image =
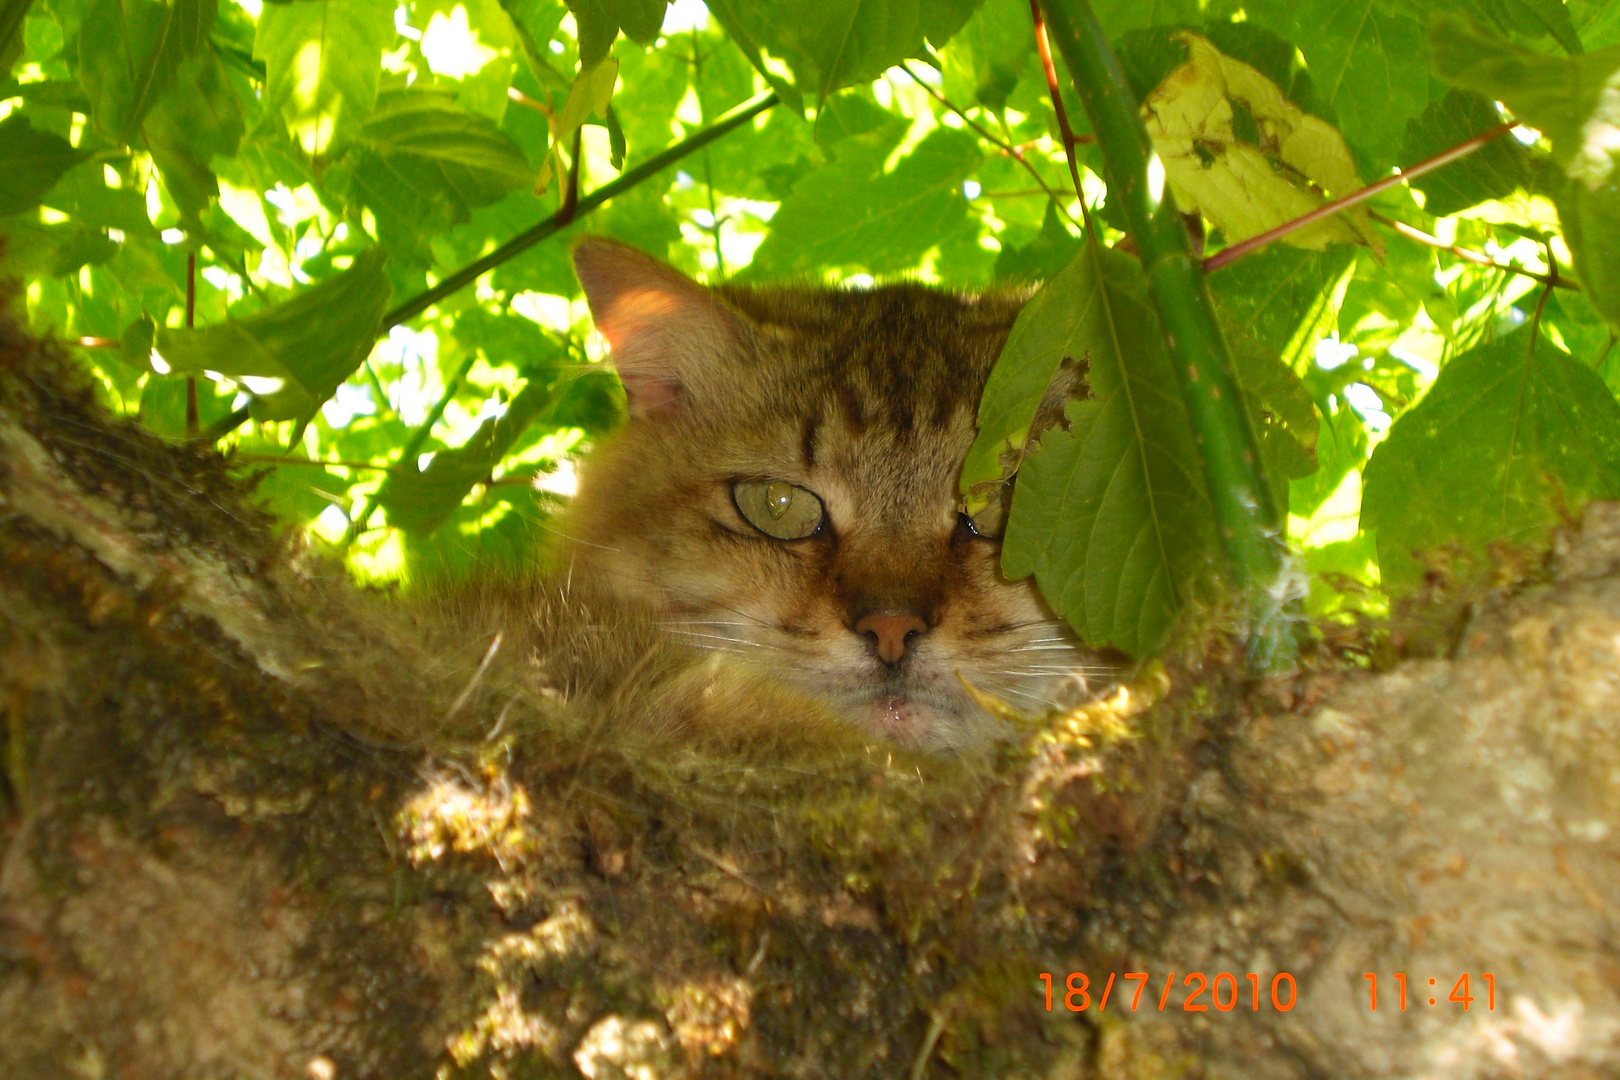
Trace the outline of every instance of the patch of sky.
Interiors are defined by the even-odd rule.
[[[1315,349],[1315,362],[1322,370],[1333,370],[1359,355],[1359,348],[1354,344],[1339,341],[1336,331],[1330,335],[1319,340]]]
[[[376,414],[376,405],[369,387],[347,383],[339,385],[334,396],[322,405],[322,414],[328,424],[335,429],[347,427],[356,416]]]
[[[673,0],[666,9],[661,31],[664,35],[672,35],[703,28],[709,24],[710,17],[707,7],[701,0]]]
[[[1381,432],[1387,430],[1392,420],[1383,407],[1382,399],[1372,387],[1364,383],[1353,383],[1344,389],[1344,397],[1349,404],[1361,417],[1365,425],[1370,431]]]
[[[476,31],[470,27],[466,6],[458,4],[447,16],[442,11],[434,13],[421,37],[420,49],[430,68],[436,74],[460,80],[476,73],[500,54],[498,50],[482,44]]]

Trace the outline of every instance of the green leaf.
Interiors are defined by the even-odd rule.
[[[348,194],[353,201],[371,207],[377,217],[379,234],[385,243],[409,252],[428,236],[469,220],[472,209],[492,204],[531,181],[530,165],[517,145],[487,117],[459,107],[448,94],[427,90],[396,90],[379,95],[376,110],[360,129],[350,150],[353,170],[348,179]]]
[[[383,268],[387,255],[382,249],[371,249],[357,256],[349,269],[283,303],[243,319],[194,330],[160,328],[156,348],[174,372],[191,373],[214,371],[234,379],[249,376],[282,381],[255,394],[253,416],[262,420],[307,419],[365,359],[374,345],[391,291]]]
[[[1221,320],[1231,355],[1234,375],[1244,395],[1267,474],[1275,484],[1311,475],[1317,467],[1314,451],[1318,436],[1318,419],[1313,399],[1299,378],[1276,353],[1237,328],[1223,310]]]
[[[607,56],[621,29],[628,38],[644,46],[652,44],[659,34],[667,4],[665,0],[569,0],[568,6],[574,15],[578,33],[581,68],[588,69],[596,66]]]
[[[1022,248],[1003,246],[994,264],[994,274],[997,281],[1039,282],[1049,280],[1074,259],[1080,248],[1082,241],[1071,233],[1058,216],[1056,205],[1048,198],[1040,234]]]
[[[199,226],[198,215],[218,194],[218,183],[210,165],[213,158],[235,156],[245,128],[240,103],[227,81],[211,46],[206,46],[184,60],[176,74],[174,84],[147,117],[143,129],[149,149],[161,171],[164,183],[192,229]]]
[[[1235,326],[1254,337],[1256,341],[1296,365],[1304,358],[1308,359],[1318,339],[1334,327],[1337,286],[1356,257],[1354,248],[1334,247],[1320,253],[1275,244],[1223,268],[1209,278],[1211,292],[1218,299]]]
[[[1531,184],[1531,164],[1528,150],[1512,138],[1500,138],[1467,156],[1410,182],[1425,194],[1424,211],[1440,218],[1488,200],[1503,198]],[[1402,153],[1403,160],[1411,164],[1422,161],[1502,123],[1492,102],[1472,92],[1452,90],[1440,101],[1431,103],[1420,117],[1408,122]]]
[[[1368,439],[1365,427],[1358,416],[1346,405],[1339,403],[1335,410],[1322,412],[1317,434],[1316,451],[1317,470],[1309,475],[1291,480],[1288,485],[1288,506],[1290,514],[1308,519],[1331,497],[1351,470],[1361,468],[1368,455]]]
[[[949,98],[964,105],[974,101],[994,109],[1002,109],[1034,53],[1033,23],[1027,0],[986,0],[983,6],[950,41],[943,52],[944,93]]]
[[[1023,307],[989,376],[979,404],[977,436],[965,459],[960,484],[962,493],[977,505],[984,490],[1001,482],[1018,470],[1035,417],[1064,360],[1085,364],[1094,342],[1110,340],[1113,336],[1106,296],[1100,285],[1101,262],[1085,249],[1060,268]]]
[[[1557,200],[1564,236],[1572,255],[1575,268],[1590,302],[1616,327],[1620,327],[1620,175],[1593,189],[1578,181],[1571,181]]]
[[[1427,6],[1433,14],[1459,13],[1464,14],[1502,34],[1514,34],[1533,40],[1550,36],[1570,54],[1583,52],[1583,46],[1577,33],[1568,8],[1562,0],[1432,0]]]
[[[329,506],[336,505],[347,512],[349,487],[356,481],[342,477],[325,468],[310,463],[302,445],[285,452],[290,464],[273,465],[257,462],[245,464],[243,471],[251,485],[251,498],[273,512],[283,527],[288,529],[301,528],[317,517]],[[241,451],[281,454],[285,448],[252,440],[245,440],[238,446]]]
[[[1099,0],[1091,6],[1111,41],[1128,32],[1154,26],[1194,24],[1203,18],[1202,5],[1196,0]]]
[[[510,402],[503,416],[485,420],[462,446],[436,453],[426,469],[418,472],[412,462],[399,465],[377,496],[378,504],[385,508],[390,523],[410,533],[427,534],[441,526],[455,511],[472,487],[485,480],[531,423],[555,401],[564,380],[532,379]]]
[[[1420,114],[1428,102],[1428,76],[1421,25],[1414,18],[1391,10],[1379,0],[1258,0],[1245,6],[1251,19],[1297,45],[1306,59],[1318,99],[1335,113],[1341,131],[1362,162],[1364,175],[1382,176],[1394,163],[1406,121]]]
[[[837,267],[859,268],[874,273],[897,271],[911,267],[929,250],[967,224],[967,203],[960,186],[983,159],[977,139],[965,131],[940,126],[928,134],[891,172],[870,176],[871,160],[863,155],[850,155],[802,178],[771,220],[771,230],[744,276],[752,278]]]
[[[1362,527],[1375,530],[1384,583],[1391,586],[1411,585],[1422,577],[1420,554],[1450,546],[1476,556],[1496,539],[1533,545],[1543,540],[1551,527],[1591,499],[1620,497],[1620,406],[1596,373],[1526,327],[1504,338],[1476,348],[1446,364],[1423,399],[1398,419],[1366,467]]]
[[[1068,404],[1069,429],[1048,429],[1020,467],[1004,545],[1003,568],[1012,579],[1034,575],[1044,597],[1094,646],[1111,645],[1138,656],[1160,646],[1184,603],[1211,571],[1219,550],[1199,456],[1145,280],[1136,259],[1092,245],[1047,287],[1048,301],[1019,319],[1026,341],[1039,335],[1051,343],[1045,354],[1087,356],[1093,399]],[[1027,378],[1011,388],[1008,400],[1026,399],[1040,372],[1030,363]],[[1001,431],[1018,422],[998,421]]]
[[[14,113],[0,121],[0,216],[15,214],[36,206],[67,170],[81,161],[85,155],[59,136],[34,129],[22,113]]]
[[[839,89],[872,79],[902,60],[924,54],[924,37],[929,36],[936,46],[945,43],[933,34],[948,36],[982,0],[951,0],[943,5],[936,0],[783,0],[765,5],[744,0],[712,0],[708,10],[768,79],[782,80],[782,72],[772,69],[771,59],[784,63],[792,75],[792,85],[801,93],[813,91],[824,98]]]
[[[217,12],[217,0],[174,0],[173,4],[154,0],[90,0],[79,41],[81,80],[90,98],[97,127],[120,145],[131,142],[148,112],[173,84],[179,67],[192,54],[205,46]]]
[[[101,230],[74,221],[45,225],[36,220],[12,219],[0,221],[0,277],[28,275],[59,277],[76,272],[81,266],[105,262],[114,256],[118,249]]]
[[[267,66],[263,103],[267,113],[280,113],[288,130],[308,155],[335,154],[372,111],[377,94],[383,50],[395,40],[393,0],[301,0],[266,6],[258,21],[252,56]]]

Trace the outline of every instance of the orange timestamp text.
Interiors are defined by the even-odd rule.
[[[1456,980],[1444,1001],[1462,1005],[1464,1011],[1470,1011],[1471,1006],[1478,1000],[1471,991],[1470,974],[1465,972]],[[1486,988],[1484,1003],[1488,1011],[1495,1011],[1495,975],[1486,971],[1478,976]],[[1406,1011],[1408,1004],[1408,978],[1406,973],[1396,972],[1392,977],[1398,989],[1398,1010]],[[1364,977],[1368,982],[1370,1011],[1377,1011],[1379,1007],[1378,977],[1376,973],[1365,973]],[[1418,1001],[1434,1007],[1442,1001],[1435,996],[1423,996],[1420,990]],[[1428,978],[1427,983],[1438,996],[1442,984],[1434,978]]]
[[[1270,980],[1269,993],[1262,994],[1262,976],[1252,972],[1237,976],[1223,971],[1212,978],[1201,972],[1189,972],[1182,976],[1182,988],[1188,991],[1181,1002],[1181,1012],[1207,1012],[1212,1004],[1217,1012],[1233,1012],[1246,998],[1250,1011],[1260,1011],[1267,1000],[1278,1013],[1292,1010],[1297,998],[1295,979],[1288,972],[1279,972]],[[1147,972],[1109,972],[1100,992],[1094,998],[1091,980],[1086,973],[1072,972],[1063,981],[1061,1004],[1071,1012],[1085,1012],[1095,1004],[1097,1011],[1106,1010],[1118,979],[1135,983],[1134,991],[1121,986],[1115,1010],[1126,1008],[1134,1012],[1140,1006],[1144,989],[1155,979]],[[1177,973],[1166,973],[1157,1004],[1158,1011],[1173,1010],[1172,996],[1177,984]],[[1043,972],[1038,975],[1044,986],[1046,1012],[1054,1008],[1054,975]],[[1129,1006],[1123,1005],[1123,996],[1130,994]]]

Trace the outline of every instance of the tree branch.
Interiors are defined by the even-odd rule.
[[[566,203],[556,213],[482,257],[446,277],[433,287],[399,305],[385,315],[380,328],[385,330],[415,317],[438,302],[474,282],[484,273],[510,260],[527,249],[557,233],[574,221],[776,105],[779,100],[774,92],[769,92],[738,107],[720,119],[578,200],[571,206]]]

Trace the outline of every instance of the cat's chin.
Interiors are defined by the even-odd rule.
[[[987,728],[995,723],[987,714],[982,716],[982,724],[973,723],[953,710],[910,696],[890,692],[875,698],[859,710],[861,724],[886,740],[907,748],[932,752],[967,749],[979,745],[991,737]]]

